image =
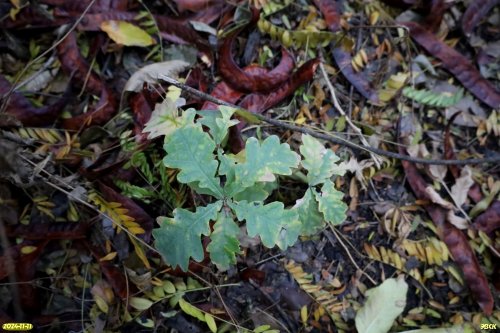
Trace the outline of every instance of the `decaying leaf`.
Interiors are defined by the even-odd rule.
[[[391,327],[394,321],[403,311],[406,305],[406,296],[408,289],[407,283],[402,278],[396,279],[392,278],[386,280],[379,286],[367,291],[367,299],[364,305],[358,312],[355,318],[356,328],[359,333],[387,333]]]
[[[158,63],[154,63],[143,67],[133,74],[128,80],[124,88],[124,92],[129,91],[139,92],[143,87],[143,83],[153,84],[157,83],[159,79],[161,79],[160,75],[168,76],[174,78],[176,78],[178,74],[186,69],[190,64],[182,60],[172,60]]]

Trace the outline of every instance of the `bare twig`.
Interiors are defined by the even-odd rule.
[[[344,116],[348,124],[356,133],[359,137],[363,145],[367,147],[371,147],[370,145],[363,135],[361,130],[353,123],[348,115],[344,111],[341,107],[336,96],[334,88],[329,79],[322,62],[320,62],[319,66],[321,70],[323,76],[325,80],[331,96],[334,106],[340,114]],[[377,156],[373,153],[370,154],[377,168],[380,169],[381,164],[382,162],[379,156]]]
[[[496,163],[500,163],[500,156],[485,158],[461,159],[446,160],[442,159],[431,159],[419,158],[392,152],[377,148],[371,147],[364,147],[337,136],[330,134],[325,134],[316,132],[309,129],[266,117],[265,116],[247,111],[236,105],[229,103],[181,83],[176,80],[161,74],[157,77],[195,96],[217,104],[237,108],[259,120],[279,127],[309,135],[336,144],[340,144],[355,150],[362,150],[379,155],[391,158],[417,163],[435,165],[468,165],[473,164]]]

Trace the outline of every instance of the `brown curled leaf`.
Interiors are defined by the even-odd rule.
[[[425,206],[426,209],[436,227],[438,235],[447,246],[455,262],[463,272],[465,280],[471,291],[471,293],[483,311],[488,315],[492,313],[494,302],[486,277],[480,266],[476,257],[468,242],[467,238],[461,231],[446,220],[447,210],[435,204],[431,203]],[[418,199],[425,200],[430,200],[425,189],[428,185],[414,164],[408,161],[401,161],[409,184]],[[404,148],[400,147],[400,153],[405,154]]]
[[[210,96],[220,99],[229,103],[236,104],[244,94],[241,92],[236,90],[229,86],[226,82],[222,81],[223,82],[218,83],[212,91]],[[268,69],[262,67],[258,65],[249,65],[243,69],[246,73],[257,76],[257,75],[264,74],[268,73]],[[205,101],[202,107],[202,110],[217,110],[219,105],[209,101]]]
[[[268,94],[251,94],[245,97],[239,105],[248,110],[255,113],[261,113],[279,103],[291,94],[292,94],[303,84],[312,80],[315,72],[319,63],[319,59],[312,59],[304,64],[284,83],[276,90]],[[242,128],[241,122],[238,126]]]
[[[341,28],[340,20],[341,16],[340,12],[338,8],[338,4],[336,0],[314,0],[315,5],[319,8],[322,13],[326,23],[330,31],[335,32],[339,31]]]
[[[117,192],[112,188],[102,183],[99,183],[99,188],[104,198],[109,202],[116,202],[121,203],[123,207],[129,211],[126,214],[134,219],[146,232],[137,236],[148,242],[150,241],[151,233],[154,225],[154,221],[152,217],[147,214],[140,206],[131,199]]]
[[[403,22],[401,24],[409,28],[411,37],[427,51],[433,56],[439,59],[442,63],[443,67],[453,74],[467,89],[479,99],[491,107],[497,109],[500,105],[500,94],[491,83],[482,77],[479,72],[466,57],[439,40],[431,33],[418,24],[413,22]]]
[[[233,34],[225,39],[220,50],[219,71],[224,80],[237,90],[245,92],[269,92],[279,86],[289,78],[294,66],[294,60],[290,53],[283,47],[281,60],[277,67],[276,67],[267,73],[259,75],[254,75],[243,70],[236,64],[231,54],[233,42],[237,34]]]
[[[496,5],[500,4],[500,0],[475,0],[470,3],[462,17],[462,29],[467,35],[471,33],[474,28],[485,15]]]
[[[13,92],[10,96],[6,96],[9,92],[11,88],[11,84],[0,74],[0,93],[2,105],[7,98],[7,101],[5,112],[10,115],[14,116],[18,120],[25,126],[43,126],[53,124],[67,103],[70,95],[66,92],[61,99],[54,103],[54,104],[38,108],[33,106],[29,100],[25,96],[18,92]]]
[[[143,92],[138,92],[140,93],[132,94],[129,98],[129,104],[133,114],[134,126],[134,133],[136,137],[136,141],[140,143],[147,142],[147,134],[142,132],[146,123],[148,122],[150,118],[152,113],[152,109],[147,100]]]
[[[486,233],[494,232],[493,231],[500,228],[500,201],[496,200],[481,214],[475,218],[474,223],[475,228]]]
[[[360,94],[374,103],[379,103],[378,93],[370,84],[366,77],[364,77],[361,73],[357,73],[352,66],[352,58],[350,52],[346,51],[341,47],[337,47],[333,49],[333,55],[338,67],[344,76],[356,89]]]
[[[40,240],[47,239],[45,240],[66,239],[79,239],[86,238],[86,233],[90,225],[86,223],[62,222],[55,223],[39,223],[27,225],[19,224],[15,226],[6,226],[6,232],[9,237],[18,237],[31,240]]]

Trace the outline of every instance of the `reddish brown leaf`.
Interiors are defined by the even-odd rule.
[[[31,245],[36,246],[36,250],[28,254],[21,254],[16,265],[16,271],[18,282],[28,282],[34,279],[36,271],[36,264],[49,240],[44,240],[36,243],[25,243],[25,245]],[[40,306],[37,288],[36,289],[32,283],[20,283],[18,286],[20,303],[23,309],[24,310],[29,313],[38,312]]]
[[[133,94],[132,93],[129,99],[129,104],[131,109],[133,113],[134,127],[134,133],[136,136],[136,141],[140,143],[147,141],[147,134],[142,132],[146,123],[148,122],[150,118],[152,113],[152,109],[147,100],[143,92],[139,93]]]
[[[470,34],[474,28],[483,17],[496,5],[500,4],[500,0],[475,0],[470,3],[462,17],[462,29],[466,34]]]
[[[439,40],[431,33],[418,24],[413,22],[400,23],[410,29],[411,37],[423,47],[428,53],[442,61],[443,67],[453,74],[465,87],[479,99],[491,107],[497,109],[500,105],[500,93],[496,91],[493,85],[488,81],[482,77],[478,71],[467,58],[455,50]]]
[[[63,121],[63,127],[67,129],[78,130],[93,125],[103,125],[113,117],[117,110],[116,101],[111,90],[107,87],[95,72],[91,71],[90,66],[80,53],[77,43],[76,37],[76,33],[72,32],[58,45],[57,49],[62,68],[65,73],[73,78],[73,82],[78,86],[83,87],[92,94],[100,95],[99,101],[92,110],[88,112]]]
[[[25,239],[34,240],[74,239],[81,239],[86,237],[86,233],[90,225],[83,222],[79,223],[67,222],[56,222],[54,223],[39,223],[27,225],[6,226],[6,232],[9,237],[20,237]]]
[[[436,32],[439,28],[441,24],[444,14],[450,6],[450,4],[443,0],[432,0],[429,13],[424,19],[423,24],[429,31]]]
[[[500,201],[497,200],[492,203],[488,209],[481,214],[475,218],[474,223],[475,228],[484,232],[488,233],[492,232],[500,227]]]
[[[135,219],[135,220],[146,232],[137,236],[148,242],[150,241],[151,233],[154,223],[153,219],[137,204],[131,199],[122,195],[114,190],[114,189],[99,182],[99,188],[103,196],[107,201],[112,202],[117,202],[122,204],[123,208],[128,209],[127,215]]]
[[[314,0],[315,5],[319,8],[323,15],[326,23],[330,31],[335,32],[339,31],[341,28],[340,21],[341,15],[338,8],[338,4],[336,0]]]
[[[211,2],[215,2],[217,1],[205,0],[173,0],[176,4],[179,11],[182,12],[187,10],[195,12],[208,8],[211,4]]]
[[[268,94],[251,94],[245,97],[239,105],[248,110],[255,113],[261,113],[279,103],[291,94],[292,94],[303,84],[312,80],[317,67],[319,64],[319,59],[312,59],[304,64],[284,83],[276,90]],[[245,124],[238,124],[241,129]]]
[[[356,89],[360,94],[371,101],[375,103],[379,103],[378,93],[370,84],[368,80],[360,73],[358,73],[353,69],[352,64],[352,58],[350,52],[346,51],[341,47],[335,47],[333,50],[333,55],[337,65],[344,76]]]
[[[494,302],[486,277],[480,266],[476,257],[468,242],[467,237],[456,227],[446,221],[447,210],[437,205],[431,203],[425,206],[426,209],[436,227],[439,236],[447,246],[454,260],[463,272],[465,280],[471,291],[471,293],[483,311],[488,315],[492,313]],[[414,164],[407,161],[401,161],[409,184],[418,199],[431,201],[425,189],[428,185],[423,178]],[[400,148],[400,153],[405,154],[404,148]]]
[[[258,75],[254,75],[243,70],[235,63],[231,53],[233,42],[237,34],[233,34],[233,35],[225,39],[220,50],[219,70],[224,80],[230,84],[234,89],[246,92],[269,92],[279,86],[289,78],[294,66],[294,62],[293,58],[287,50],[283,48],[281,60],[277,67],[265,74]]]
[[[13,116],[21,122],[25,126],[43,126],[53,124],[61,112],[68,101],[69,94],[67,93],[54,104],[39,108],[34,107],[28,99],[22,94],[14,91],[10,96],[6,96],[11,88],[11,84],[0,74],[0,96],[2,97],[1,101],[3,105],[4,99],[4,95],[6,100],[8,98],[5,110],[6,113]]]
[[[135,285],[129,285],[125,276],[123,272],[119,269],[112,263],[108,261],[101,261],[100,259],[104,257],[104,253],[96,246],[92,245],[89,241],[84,241],[84,244],[98,262],[102,272],[106,278],[107,282],[111,285],[117,296],[123,299],[127,298],[131,294],[135,293],[136,291]]]

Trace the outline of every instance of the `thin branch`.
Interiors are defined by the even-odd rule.
[[[442,159],[431,159],[419,158],[392,152],[377,148],[371,147],[364,147],[343,138],[329,134],[324,134],[313,131],[306,128],[266,117],[260,114],[252,113],[236,105],[229,103],[181,83],[180,82],[165,75],[159,74],[158,78],[167,82],[195,96],[217,104],[236,108],[263,122],[279,127],[309,135],[330,142],[330,143],[343,145],[352,149],[366,151],[370,153],[374,153],[378,155],[416,163],[435,165],[465,165],[491,163],[500,163],[500,156],[484,158],[462,159],[452,159],[448,160]]]

